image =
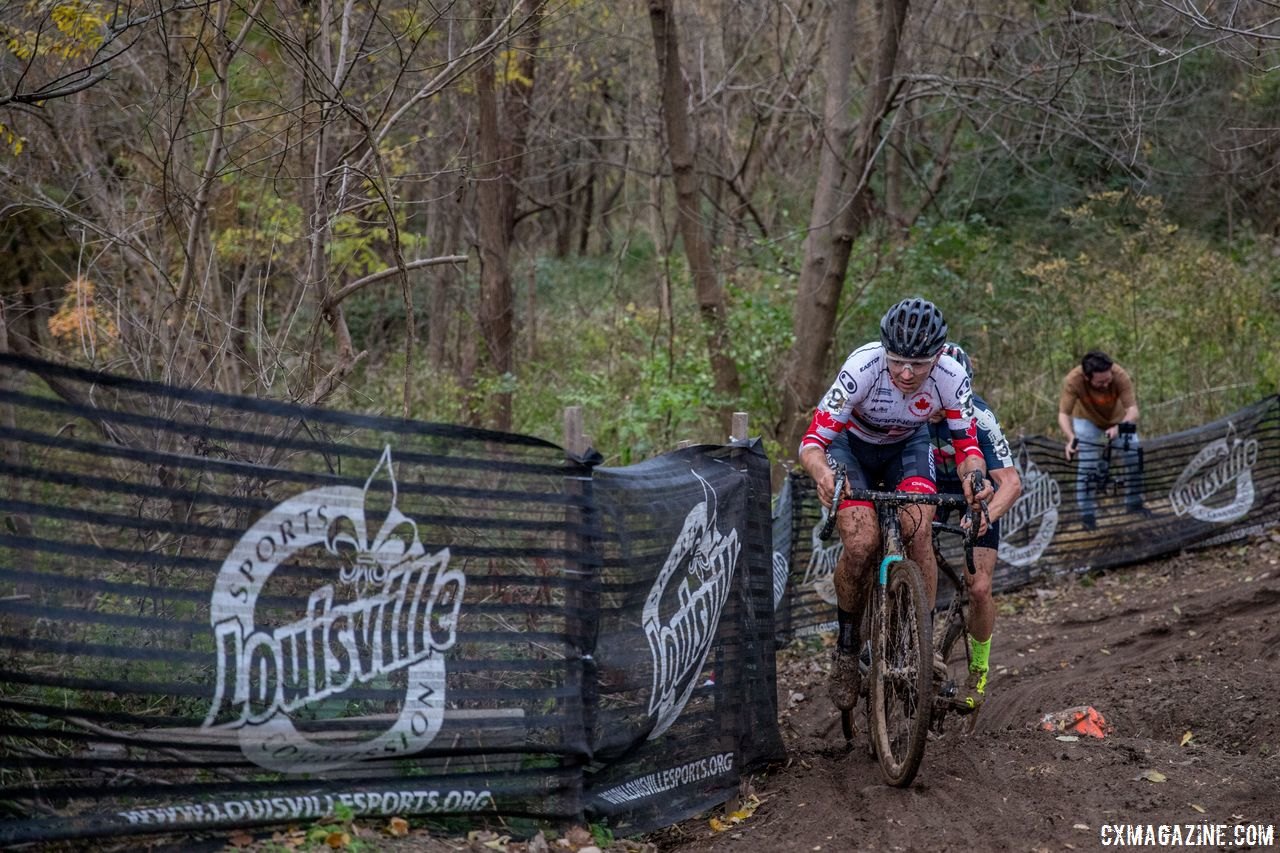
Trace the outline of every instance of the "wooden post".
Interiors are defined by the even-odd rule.
[[[748,413],[739,411],[732,414],[731,423],[731,430],[729,438],[729,443],[745,443],[748,439]]]
[[[581,406],[571,406],[564,409],[564,439],[566,451],[575,456],[580,457],[586,453],[588,445],[583,428],[583,418]]]
[[[600,606],[600,560],[591,550],[599,547],[590,534],[584,535],[580,532],[591,523],[591,471],[576,461],[585,458],[590,446],[589,439],[584,432],[582,407],[570,405],[563,410],[564,445],[571,473],[566,477],[564,488],[568,504],[565,509],[566,530],[564,538],[568,576],[577,580],[566,585],[564,594],[565,614],[564,633],[573,640],[582,644],[582,684],[577,687],[579,696],[596,696],[598,675],[591,655],[597,630]],[[595,734],[595,709],[592,702],[583,703],[583,721],[589,743]]]

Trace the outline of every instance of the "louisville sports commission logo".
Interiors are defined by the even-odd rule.
[[[647,597],[643,610],[643,628],[653,656],[653,681],[648,714],[657,718],[647,739],[652,740],[664,733],[679,716],[690,697],[709,652],[730,590],[732,579],[741,550],[737,529],[722,533],[717,528],[716,495],[704,479],[697,477],[703,486],[705,499],[690,510],[680,533]]]
[[[1177,516],[1189,515],[1198,520],[1211,523],[1228,523],[1244,517],[1252,507],[1255,497],[1252,469],[1258,458],[1258,442],[1252,438],[1243,440],[1238,437],[1233,424],[1229,422],[1225,436],[1204,446],[1188,464],[1175,482],[1170,494],[1171,505]]]
[[[1056,481],[1032,462],[1024,445],[1015,459],[1014,466],[1022,479],[1023,491],[1001,521],[1002,530],[997,555],[1010,565],[1023,566],[1036,562],[1054,537],[1059,520],[1060,488]],[[1014,545],[1015,536],[1021,533],[1026,544]]]
[[[276,506],[241,537],[223,564],[212,595],[211,620],[216,639],[217,671],[215,694],[203,727],[237,730],[243,755],[260,766],[281,773],[311,773],[364,761],[406,756],[427,747],[441,729],[445,696],[445,663],[442,653],[454,645],[466,580],[463,572],[449,568],[449,549],[427,555],[414,522],[400,511],[389,446],[363,488],[330,486],[303,492]],[[354,688],[375,683],[404,685],[400,710],[385,729],[371,737],[329,733],[322,740],[309,738],[295,726],[295,718]],[[320,583],[309,594],[304,616],[284,624],[260,627],[255,619],[289,603],[283,594],[261,595],[274,570],[296,558],[306,567],[333,565],[314,580],[314,572],[293,573],[284,584]],[[381,472],[391,481],[391,506],[372,537],[366,508],[371,484]],[[334,577],[320,584],[330,570]]]

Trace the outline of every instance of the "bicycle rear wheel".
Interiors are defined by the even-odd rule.
[[[922,576],[917,564],[901,559],[891,566],[881,609],[876,620],[870,701],[871,734],[883,776],[890,785],[904,787],[910,784],[918,771],[926,744],[933,702],[932,630]]]

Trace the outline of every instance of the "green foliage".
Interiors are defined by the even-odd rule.
[[[517,423],[525,430],[553,418],[567,405],[582,405],[590,436],[610,464],[628,464],[668,450],[680,440],[715,441],[718,425],[710,414],[717,404],[703,338],[687,283],[676,288],[674,318],[668,321],[656,305],[628,302],[622,305],[604,303],[583,322],[568,315],[545,317],[542,357],[528,361],[517,397]]]
[[[936,300],[977,365],[976,389],[995,407],[1010,434],[1056,434],[1056,403],[1062,378],[1087,349],[1103,348],[1134,373],[1146,433],[1156,436],[1216,419],[1275,390],[1280,364],[1273,342],[1280,338],[1280,279],[1270,262],[1271,240],[1252,236],[1221,247],[1169,222],[1159,199],[1106,191],[1053,215],[1041,231],[1053,240],[1025,240],[1022,229],[997,228],[979,217],[921,222],[903,241],[868,233],[855,246],[828,372],[852,349],[876,337],[879,317],[890,303],[914,293]],[[588,434],[609,465],[626,465],[672,449],[679,441],[720,442],[725,438],[715,412],[722,403],[749,413],[752,435],[762,435],[771,459],[791,456],[772,436],[781,409],[777,383],[793,337],[791,312],[802,249],[798,243],[750,246],[726,279],[733,353],[743,384],[739,400],[716,400],[703,331],[686,272],[677,257],[671,259],[673,317],[663,315],[653,247],[641,243],[613,258],[538,259],[534,266],[537,317],[530,323],[527,302],[519,301],[516,371],[507,377],[475,377],[466,385],[453,371],[414,366],[414,418],[465,423],[496,393],[512,391],[515,430],[559,441],[564,406],[582,405]],[[398,413],[404,360],[393,317],[384,325],[385,358],[371,361],[345,405]]]
[[[1280,375],[1280,355],[1273,344],[1280,336],[1274,273],[1263,252],[1251,252],[1244,261],[1169,222],[1160,199],[1126,193],[1094,194],[1085,205],[1063,212],[1070,231],[1087,236],[1092,249],[1067,257],[1037,253],[1028,258],[1022,277],[1041,305],[1054,307],[1049,317],[1067,322],[1056,337],[1057,351],[1077,358],[1088,349],[1101,348],[1132,370],[1138,385],[1144,422],[1152,433],[1171,432],[1220,417],[1245,404],[1275,391]]]
[[[614,839],[614,835],[611,829],[603,824],[597,823],[593,823],[588,826],[592,836],[597,846],[603,849],[612,846]]]
[[[1133,371],[1146,432],[1161,435],[1213,420],[1275,391],[1280,375],[1280,360],[1273,343],[1280,338],[1280,288],[1269,261],[1270,241],[1242,240],[1225,249],[1170,223],[1159,199],[1122,192],[1102,192],[1052,217],[1053,241],[1030,242],[976,219],[920,224],[903,244],[888,247],[870,236],[858,246],[856,280],[865,275],[866,289],[849,295],[837,346],[842,352],[874,338],[879,314],[896,299],[916,293],[937,301],[947,315],[953,336],[973,355],[977,372],[975,388],[994,405],[1009,432],[1056,434],[1056,408],[1061,379],[1088,349],[1102,349]]]
[[[781,403],[774,377],[779,373],[794,339],[792,324],[792,305],[798,275],[780,268],[769,270],[739,270],[727,287],[730,304],[731,351],[739,370],[742,386],[742,396],[734,406],[749,413],[751,435],[764,435],[766,452],[774,459],[790,455],[769,433],[771,425],[780,422]]]

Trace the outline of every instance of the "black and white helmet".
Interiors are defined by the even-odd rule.
[[[901,300],[886,312],[880,323],[881,342],[887,351],[905,358],[931,358],[939,353],[947,339],[948,326],[940,310],[933,303],[918,297]]]
[[[970,380],[974,378],[974,368],[971,360],[965,351],[957,344],[953,342],[946,342],[941,350],[941,354],[948,356],[957,361],[964,369]]]

